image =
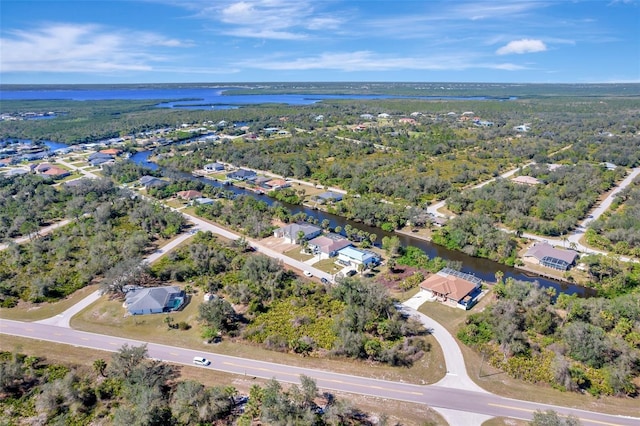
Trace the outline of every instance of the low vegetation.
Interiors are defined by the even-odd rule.
[[[608,299],[595,297],[584,299],[562,294],[556,298],[554,292],[542,289],[535,284],[508,279],[497,284],[494,289],[497,301],[481,313],[471,314],[458,332],[458,338],[464,343],[483,353],[492,365],[519,379],[533,383],[545,383],[558,389],[569,391],[586,391],[593,395],[622,395],[634,397],[638,394],[637,379],[640,373],[640,325],[637,320],[640,316],[640,299],[637,293]]]
[[[271,380],[263,385],[252,385],[248,396],[241,396],[236,388],[230,385],[207,387],[194,380],[180,380],[180,367],[150,359],[145,346],[136,347],[125,345],[108,360],[96,359],[91,370],[73,365],[53,364],[42,358],[7,352],[0,353],[0,409],[7,424],[29,423],[77,425],[96,424],[131,425],[161,425],[227,424],[250,425],[259,422],[266,424],[349,425],[372,425],[367,414],[328,393],[320,394],[314,380],[302,375],[300,385],[292,385],[285,388],[277,381]]]

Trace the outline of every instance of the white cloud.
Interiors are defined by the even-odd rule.
[[[504,70],[515,70],[526,69],[522,66],[506,63],[487,63],[476,61],[471,52],[464,52],[458,55],[434,55],[427,57],[395,56],[382,55],[371,51],[356,51],[352,52],[327,52],[316,55],[289,59],[274,54],[264,58],[256,58],[251,61],[244,61],[235,65],[239,67],[263,69],[273,71],[335,70],[345,72],[357,72],[408,70],[461,70],[477,68]]]
[[[176,39],[170,39],[158,34],[106,28],[102,26],[90,24],[80,24],[54,23],[26,30],[7,31],[5,37],[0,38],[2,53],[0,60],[0,72],[87,72],[144,71],[153,69],[153,64],[167,59],[158,53],[151,53],[151,49],[181,47],[187,45]]]
[[[223,34],[238,37],[283,40],[298,40],[307,39],[316,33],[322,34],[326,31],[338,29],[345,21],[346,14],[337,12],[328,13],[322,12],[319,8],[326,7],[329,3],[319,3],[306,0],[243,0],[241,1],[222,1],[211,4],[197,3],[185,3],[183,7],[198,11],[196,16],[221,23],[214,29]]]
[[[530,53],[546,51],[547,47],[542,40],[532,39],[521,39],[510,42],[504,46],[499,48],[496,52],[498,55],[517,54]]]

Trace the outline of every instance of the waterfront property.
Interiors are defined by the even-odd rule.
[[[315,253],[325,257],[325,258],[337,256],[339,250],[352,245],[352,242],[338,234],[332,233],[325,235],[321,235],[308,241],[308,248]]]
[[[237,170],[227,174],[226,176],[228,179],[232,179],[240,181],[248,181],[252,180],[256,178],[257,174],[255,171],[246,169],[239,169]]]
[[[559,270],[568,270],[574,263],[578,256],[577,252],[573,250],[561,249],[556,248],[545,242],[536,242],[524,255],[524,261]]]
[[[432,275],[420,283],[420,288],[430,294],[431,297],[445,304],[466,310],[471,308],[477,301],[481,293],[482,280],[470,274],[466,274],[449,268],[444,268],[437,273]]]
[[[365,267],[372,267],[380,263],[381,259],[377,254],[366,250],[359,249],[354,247],[349,246],[338,250],[338,262],[347,266],[352,266],[365,265]]]
[[[212,163],[204,165],[203,169],[207,172],[212,172],[221,171],[225,169],[224,165],[216,162],[217,163]]]
[[[169,182],[166,181],[152,176],[145,175],[140,178],[139,181],[141,185],[147,188],[154,187],[158,187],[163,186],[168,184]]]
[[[322,229],[314,225],[304,223],[300,224],[294,223],[278,229],[274,233],[275,237],[283,239],[289,243],[294,244],[315,238],[322,233]]]
[[[193,200],[199,198],[200,198],[204,195],[199,191],[193,190],[186,190],[184,191],[180,191],[176,193],[176,196],[184,200]]]
[[[329,191],[313,196],[317,203],[337,202],[341,201],[343,199],[343,195],[337,192]]]
[[[127,291],[124,306],[130,315],[139,315],[155,313],[159,313],[175,311],[181,308],[185,301],[185,294],[178,286],[166,286],[162,287],[142,288],[135,288]]]

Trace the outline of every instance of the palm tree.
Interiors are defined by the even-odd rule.
[[[93,369],[103,377],[106,377],[105,372],[107,365],[106,361],[103,359],[96,359],[93,364]]]

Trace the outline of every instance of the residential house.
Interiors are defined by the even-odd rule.
[[[36,167],[36,172],[41,175],[55,179],[58,179],[66,177],[70,175],[70,173],[68,170],[49,164],[41,164]]]
[[[530,176],[521,175],[511,179],[513,183],[525,185],[532,186],[538,185],[542,183],[542,181],[534,177]]]
[[[220,163],[214,162],[216,163],[212,163],[204,165],[203,169],[207,172],[212,172],[221,171],[225,169],[224,165]]]
[[[568,270],[574,263],[578,256],[577,252],[573,250],[556,248],[545,242],[537,242],[524,254],[524,261],[559,270]]]
[[[4,175],[6,177],[12,177],[26,174],[30,173],[28,169],[20,168],[14,168],[16,169],[11,169],[5,172]]]
[[[310,224],[304,223],[299,224],[295,223],[286,226],[282,228],[275,230],[274,235],[275,237],[284,239],[288,242],[293,244],[298,243],[300,238],[299,235],[302,235],[302,240],[308,240],[312,239],[316,237],[322,233],[322,228]]]
[[[470,274],[463,273],[449,268],[444,268],[437,273],[432,275],[420,283],[420,288],[430,294],[433,298],[450,305],[466,310],[471,308],[477,301],[481,293],[482,280]]]
[[[408,118],[404,117],[399,119],[399,123],[404,124],[416,125],[417,124],[416,120],[412,118]]]
[[[155,313],[159,313],[175,311],[182,307],[185,301],[185,294],[178,286],[166,286],[162,287],[142,288],[135,288],[126,292],[124,306],[130,315],[139,315]]]
[[[159,178],[147,175],[140,177],[139,181],[141,185],[147,188],[152,187],[158,187],[163,186],[168,184],[169,182],[166,181]]]
[[[227,178],[242,181],[249,180],[253,180],[256,178],[257,174],[255,171],[246,169],[239,169],[237,170],[227,174],[226,176]]]
[[[338,257],[338,262],[346,266],[357,266],[361,264],[365,265],[367,267],[371,267],[380,263],[381,259],[377,254],[369,251],[356,248],[355,247],[347,246],[337,251]]]
[[[314,196],[314,199],[319,203],[338,202],[342,200],[343,198],[343,194],[337,192],[329,191]]]
[[[367,120],[371,120],[375,117],[371,114],[365,113],[367,114],[361,114],[360,117],[362,119]]]
[[[379,118],[386,119],[390,118],[391,116],[390,114],[386,113],[379,113],[377,117]]]
[[[193,200],[197,198],[201,198],[203,194],[199,191],[193,190],[186,190],[184,191],[180,191],[176,193],[176,196],[184,200]]]
[[[104,149],[99,151],[99,153],[105,154],[113,156],[117,156],[121,154],[123,152],[119,149],[114,148],[110,148],[108,149]]]
[[[273,179],[264,183],[266,186],[274,190],[278,189],[287,188],[291,186],[289,182],[283,179]]]
[[[215,200],[210,198],[205,197],[201,197],[199,198],[195,198],[193,201],[194,204],[203,205],[211,205],[215,203]]]
[[[352,245],[352,242],[338,234],[332,233],[319,236],[308,241],[308,246],[314,253],[319,254],[327,258],[330,257],[334,257],[338,255],[338,251],[344,248]]]

